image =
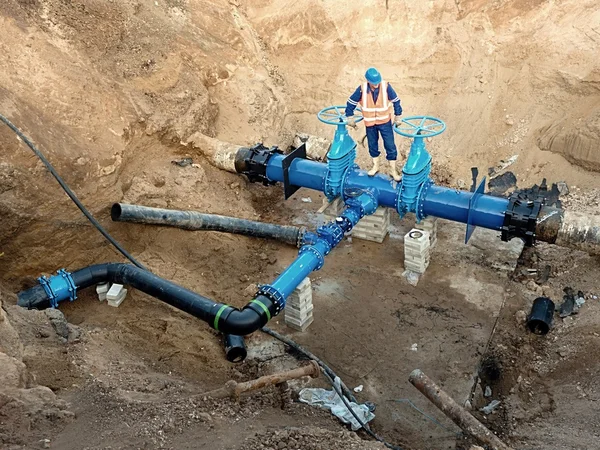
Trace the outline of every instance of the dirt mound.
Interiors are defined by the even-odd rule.
[[[48,381],[36,376],[37,370],[36,363],[44,359],[44,364],[49,368],[51,363],[68,364],[64,355],[66,350],[65,346],[71,333],[71,342],[76,341],[78,332],[74,326],[69,329],[62,313],[54,310],[48,314],[41,312],[30,312],[3,304],[10,295],[4,294],[5,290],[0,288],[0,365],[2,369],[0,373],[0,415],[2,419],[0,426],[0,446],[22,445],[46,438],[55,427],[61,427],[73,421],[76,416],[69,409],[67,402],[56,395],[49,387],[39,384]],[[36,335],[36,339],[23,341],[19,333]]]
[[[583,114],[576,118],[567,118],[542,128],[538,132],[537,144],[543,150],[554,152],[562,155],[571,162],[589,170],[600,171],[600,153],[598,147],[600,140],[600,109],[598,109],[586,116]]]
[[[305,428],[294,428],[286,430],[276,431],[269,431],[262,434],[251,439],[242,446],[239,450],[294,450],[301,448],[304,450],[318,450],[326,448],[329,450],[377,450],[386,448],[383,444],[377,443],[368,443],[359,438],[355,433],[346,432],[339,432],[335,433],[330,431],[313,427],[307,427]]]

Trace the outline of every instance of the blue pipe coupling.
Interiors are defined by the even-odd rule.
[[[70,272],[68,272],[64,269],[58,270],[56,275],[50,277],[42,276],[37,279],[43,288],[49,300],[50,307],[57,308],[59,302],[66,300],[73,301],[77,298],[76,294],[77,288]]]

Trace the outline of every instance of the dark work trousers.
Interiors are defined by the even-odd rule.
[[[392,126],[392,122],[391,120],[383,124],[366,127],[366,133],[368,144],[369,153],[372,158],[377,158],[380,154],[378,143],[379,143],[379,133],[381,135],[386,153],[386,160],[397,160],[397,149],[394,140],[394,132]]]

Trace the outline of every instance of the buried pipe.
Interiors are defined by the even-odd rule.
[[[114,203],[111,209],[111,217],[113,221],[176,227],[188,230],[199,230],[225,232],[254,237],[272,239],[299,247],[303,244],[306,227],[272,224],[212,214],[208,214],[192,211],[172,210],[120,203]]]
[[[409,381],[429,400],[466,433],[470,435],[493,450],[513,450],[505,444],[492,432],[466,410],[457,403],[432,380],[420,370],[416,369],[409,375]]]

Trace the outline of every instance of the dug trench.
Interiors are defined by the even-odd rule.
[[[274,279],[297,254],[293,247],[236,236],[110,222],[110,205],[116,201],[221,214],[283,224],[318,225],[321,195],[304,189],[285,202],[280,188],[249,184],[244,178],[215,169],[198,150],[182,143],[196,133],[247,146],[258,141],[288,149],[297,131],[330,138],[332,130],[318,123],[313,114],[327,105],[344,102],[367,66],[375,63],[398,89],[407,114],[430,113],[448,121],[448,131],[427,144],[434,157],[436,181],[451,186],[463,186],[473,164],[485,169],[519,154],[512,168],[520,186],[565,180],[572,191],[564,198],[567,208],[598,212],[597,155],[589,150],[597,140],[598,69],[594,51],[594,2],[569,1],[559,5],[515,0],[489,6],[477,1],[445,1],[433,6],[406,2],[368,2],[340,11],[321,2],[248,2],[168,1],[78,2],[9,0],[0,6],[0,22],[3,30],[0,111],[32,137],[90,210],[118,241],[156,274],[219,301],[242,307],[254,293],[254,285]],[[403,236],[413,222],[394,218],[391,235],[381,244],[346,239],[314,276],[315,321],[304,334],[289,330],[277,316],[270,325],[323,358],[351,387],[364,385],[357,399],[376,403],[373,430],[405,449],[469,448],[469,441],[455,435],[459,430],[406,382],[410,371],[420,367],[460,403],[470,400],[473,413],[516,449],[594,449],[600,435],[596,411],[600,368],[595,354],[600,342],[598,290],[599,259],[548,245],[537,246],[534,261],[509,269],[521,249],[479,229],[465,247],[463,226],[442,221],[431,265],[416,288],[402,278]],[[122,259],[85,220],[36,158],[7,128],[0,129],[0,259],[2,315],[0,319],[0,445],[7,448],[348,449],[384,448],[361,432],[353,434],[327,412],[295,402],[298,390],[306,386],[330,387],[321,379],[290,384],[292,394],[270,388],[236,402],[211,400],[201,395],[233,379],[241,382],[303,363],[277,342],[257,332],[248,338],[249,357],[237,366],[224,359],[221,337],[204,323],[132,289],[119,309],[99,302],[93,289],[79,292],[77,301],[61,304],[60,312],[27,311],[17,307],[15,293],[34,284],[40,274]],[[560,303],[565,285],[587,293],[579,314],[558,320],[548,336],[532,336],[522,324],[534,298],[543,294]],[[541,269],[550,264],[550,279],[540,283],[521,275],[520,268]],[[398,28],[415,31],[397,53]],[[478,410],[494,399],[501,401],[496,411],[486,416]],[[398,57],[371,60],[373,46]],[[193,165],[181,167],[171,162],[192,156]],[[366,149],[359,147],[359,164],[367,167]],[[364,7],[371,8],[372,22],[361,20]]]

